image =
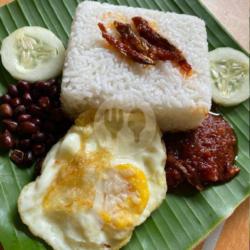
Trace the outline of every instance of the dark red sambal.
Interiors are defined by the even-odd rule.
[[[196,189],[201,190],[206,186],[210,184],[225,182],[231,179],[239,173],[240,169],[234,165],[234,162],[237,151],[237,142],[236,137],[232,128],[220,115],[215,115],[209,114],[199,127],[197,129],[186,132],[172,133],[167,133],[163,136],[167,150],[167,157],[166,168],[167,182],[170,189],[175,188],[181,184],[187,182],[194,186]]]

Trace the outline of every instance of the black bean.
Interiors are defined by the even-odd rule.
[[[32,134],[37,132],[38,129],[36,125],[33,123],[29,121],[23,121],[25,122],[21,122],[18,126],[18,129],[20,133],[28,134]]]
[[[30,148],[31,144],[31,140],[27,138],[25,139],[23,139],[19,140],[17,147],[21,149],[22,149],[26,150]]]
[[[17,120],[20,124],[22,122],[31,120],[31,115],[29,114],[20,114],[17,118]]]
[[[50,105],[50,100],[47,96],[43,96],[39,98],[38,102],[39,106],[43,109],[48,109]]]
[[[13,113],[13,111],[10,105],[5,103],[6,104],[1,104],[0,107],[0,116],[4,118],[8,118],[12,117]]]
[[[12,107],[16,107],[17,106],[21,103],[19,98],[17,97],[12,99],[11,99],[9,103]]]
[[[0,102],[1,104],[5,103],[9,103],[11,99],[10,95],[6,94],[2,96],[1,95]]]
[[[22,93],[28,92],[30,88],[30,86],[28,82],[26,81],[21,80],[21,81],[18,82],[17,86],[18,90]]]
[[[32,151],[35,156],[40,156],[44,154],[45,153],[45,149],[46,149],[44,144],[34,144],[32,147]]]
[[[0,147],[4,149],[9,149],[13,148],[13,147],[15,144],[15,142],[11,134],[8,130],[5,130],[4,132],[0,134]]]
[[[46,137],[45,138],[45,134],[39,131],[38,132],[32,135],[32,141],[37,142],[44,142]]]
[[[26,105],[28,105],[32,103],[32,98],[29,92],[25,92],[22,97],[22,102]]]
[[[12,97],[17,97],[18,95],[18,90],[16,85],[12,84],[8,86],[7,91],[8,89],[8,94]]]
[[[17,122],[14,121],[9,119],[3,119],[2,122],[3,126],[7,129],[12,132],[15,132],[17,128],[18,125]]]
[[[17,116],[17,115],[25,113],[26,109],[24,105],[20,104],[22,105],[19,105],[15,108],[14,113],[15,116]]]

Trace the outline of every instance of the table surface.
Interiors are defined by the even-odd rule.
[[[235,212],[210,235],[207,239],[198,246],[195,250],[249,250],[249,199],[248,199],[238,207]],[[224,26],[241,45],[245,50],[249,51],[249,0],[201,0],[214,15]],[[10,0],[0,0],[0,6],[12,1]]]
[[[232,35],[241,45],[244,48],[249,52],[249,5],[249,0],[201,0],[207,7]]]

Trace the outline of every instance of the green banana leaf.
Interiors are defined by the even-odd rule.
[[[240,174],[230,182],[222,185],[211,187],[202,192],[188,191],[168,194],[160,208],[142,225],[136,229],[130,243],[123,249],[130,250],[149,250],[162,249],[179,250],[190,249],[209,234],[219,223],[230,215],[233,211],[250,193],[250,182],[249,175],[250,171],[249,150],[249,100],[238,106],[220,110],[234,128],[238,138],[239,153],[236,164],[241,168]],[[26,226],[22,224],[17,211],[17,199],[22,187],[33,179],[33,169],[20,170],[8,158],[6,154],[1,151],[0,162],[0,240],[5,250],[38,250],[51,249],[42,241],[31,235]],[[0,42],[10,33],[20,27],[30,25],[42,26],[48,28],[60,37],[66,47],[76,5],[82,1],[74,0],[18,0],[0,9]],[[205,20],[207,26],[209,49],[226,46],[241,50],[247,54],[220,25],[198,0],[108,0],[103,2],[162,10],[195,15]],[[14,81],[0,63],[0,92],[4,92],[7,85]]]

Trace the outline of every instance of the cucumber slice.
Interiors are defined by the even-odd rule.
[[[236,105],[244,101],[249,98],[249,58],[243,53],[237,50],[230,48],[219,48],[214,50],[209,53],[210,64],[210,68],[212,80],[212,91],[213,101],[224,106],[231,106]]]
[[[14,78],[19,79],[30,81],[47,80],[56,76],[60,74],[63,66],[65,54],[65,50],[63,45],[59,38],[53,33],[47,29],[40,27],[33,26],[29,27],[23,27],[15,31],[3,40],[1,50],[1,54],[2,64],[6,69]]]

